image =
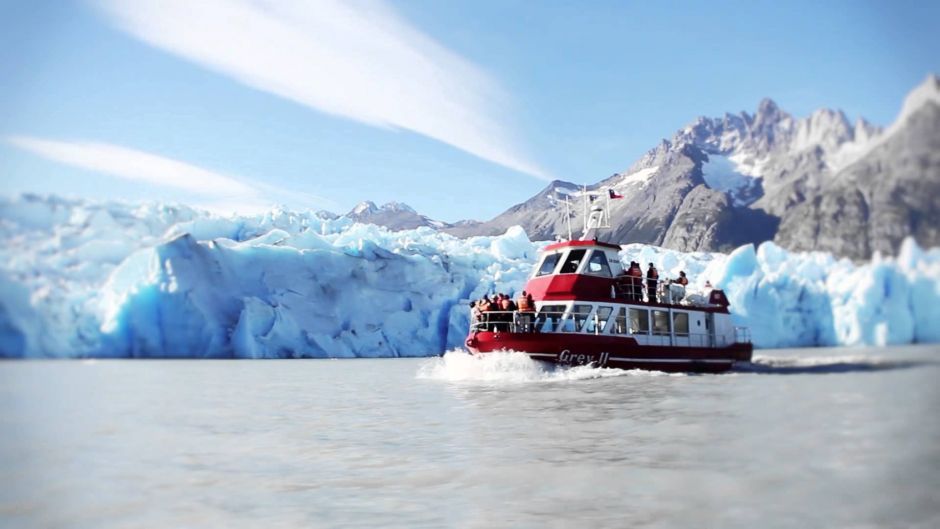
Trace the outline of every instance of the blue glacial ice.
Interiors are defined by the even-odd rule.
[[[425,356],[462,346],[469,318],[466,301],[496,291],[514,294],[521,290],[542,242],[531,243],[522,229],[514,226],[501,236],[458,239],[427,228],[399,232],[306,212],[275,209],[259,217],[220,217],[183,206],[89,202],[28,195],[0,200],[0,357],[175,357],[230,358]],[[823,253],[791,253],[771,243],[739,248],[730,254],[683,253],[645,245],[625,245],[621,259],[655,263],[664,277],[674,277],[684,269],[692,280],[691,288],[702,288],[706,280],[727,291],[736,323],[750,327],[756,346],[871,345],[940,341],[940,249],[924,250],[908,239],[897,257],[877,257],[862,265]]]

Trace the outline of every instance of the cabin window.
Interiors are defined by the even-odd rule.
[[[559,253],[553,253],[545,256],[540,266],[536,275],[539,276],[551,274],[554,270],[560,258],[561,254]]]
[[[653,310],[653,334],[664,334],[668,335],[670,333],[669,324],[669,312],[664,311]]]
[[[535,329],[539,332],[554,332],[558,325],[565,310],[565,305],[543,305],[540,309],[536,318]]]
[[[630,315],[630,332],[633,334],[648,334],[649,330],[649,311],[645,309],[638,309],[632,308],[629,309]]]
[[[584,249],[576,249],[570,251],[566,260],[559,272],[561,274],[568,274],[576,272],[586,252]]]
[[[574,320],[574,329],[577,330],[583,329],[588,318],[588,316],[591,312],[593,308],[591,305],[574,305],[572,313]]]
[[[689,317],[688,313],[680,312],[673,312],[673,328],[676,335],[680,335],[687,336],[689,333]]]
[[[610,277],[612,276],[610,267],[604,251],[600,250],[593,250],[587,266],[586,273],[593,275],[597,275],[606,277]]]
[[[588,318],[585,328],[585,332],[592,333],[599,333],[603,332],[606,326],[613,309],[609,307],[602,306],[597,308],[596,314],[592,317]]]
[[[615,334],[626,334],[628,331],[626,315],[626,308],[619,308],[616,314],[614,325],[611,332]]]

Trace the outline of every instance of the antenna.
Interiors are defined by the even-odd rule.
[[[566,214],[565,218],[566,218],[568,233],[568,241],[572,240],[571,218],[570,214],[568,196],[567,194],[563,196],[565,197]]]
[[[585,221],[582,236],[582,240],[589,240],[591,230],[610,228],[609,204],[610,200],[609,194],[604,195],[605,200],[602,206],[598,199],[602,197],[602,193],[588,193],[585,187],[584,196],[584,215]]]

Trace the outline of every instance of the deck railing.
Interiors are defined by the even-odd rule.
[[[749,328],[739,326],[735,326],[734,329],[735,343],[751,343],[751,336]]]
[[[487,311],[482,313],[479,319],[471,323],[471,331],[480,331],[524,333],[593,333],[585,330],[585,323],[592,318],[594,325],[593,334],[602,334],[611,317],[617,319],[613,314],[607,319],[599,319],[596,314],[590,318],[570,311],[551,312],[517,311]],[[616,321],[609,335],[620,336],[643,336],[647,344],[661,346],[718,347],[725,347],[733,342],[742,343],[751,343],[749,330],[745,327],[735,327],[733,341],[724,335],[705,333],[671,333],[660,330],[632,328],[628,318],[626,321]]]
[[[613,278],[613,292],[614,298],[637,302],[651,302],[649,282],[655,281],[656,285],[655,292],[657,302],[667,304],[677,304],[684,299],[687,293],[686,287],[672,280],[666,279],[653,280],[621,275]]]

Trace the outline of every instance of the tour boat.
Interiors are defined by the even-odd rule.
[[[592,365],[599,367],[669,371],[719,372],[729,370],[735,362],[750,361],[753,349],[747,329],[732,324],[727,297],[718,289],[687,295],[684,287],[665,281],[650,282],[643,276],[641,286],[625,274],[620,257],[621,246],[586,237],[604,226],[605,211],[595,205],[581,240],[564,240],[545,246],[524,289],[535,301],[529,311],[490,311],[477,315],[472,322],[466,345],[473,355],[499,351],[523,352],[534,359],[566,365]]]

